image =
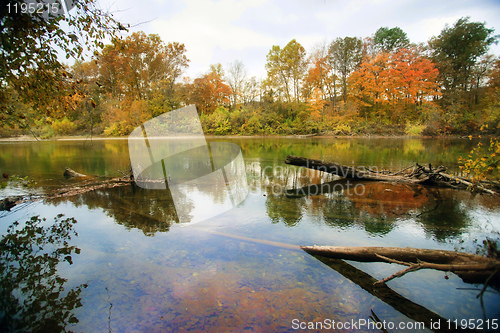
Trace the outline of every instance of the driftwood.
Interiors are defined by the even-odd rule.
[[[83,174],[77,172],[73,170],[68,167],[66,167],[64,172],[63,175],[66,179],[77,178],[86,178],[90,176]]]
[[[5,198],[2,200],[0,200],[0,211],[8,211],[12,208],[18,204],[22,202],[23,198],[22,196],[12,196],[14,197],[9,197]]]
[[[324,264],[328,266],[366,291],[409,318],[417,322],[424,322],[426,327],[431,327],[431,324],[438,322],[444,323],[446,319],[435,312],[424,307],[414,302],[395,291],[385,284],[377,285],[377,280],[373,277],[363,271],[356,268],[343,260],[314,255],[314,257]],[[433,329],[434,332],[450,332],[453,330],[447,330],[442,324],[440,329]]]
[[[357,285],[372,295],[384,302],[412,320],[419,322],[424,322],[428,328],[432,322],[445,322],[446,319],[434,312],[412,301],[393,290],[385,284],[377,285],[377,280],[370,275],[356,268],[345,261],[340,259],[335,259],[319,255],[313,255],[314,257]],[[284,243],[262,239],[251,238],[244,236],[226,233],[193,225],[192,228],[226,238],[234,239],[250,243],[255,243],[292,251],[299,251],[305,248],[292,244]],[[441,329],[443,330],[433,330],[439,332],[447,332],[452,330]]]
[[[447,174],[445,167],[441,166],[434,169],[430,163],[428,167],[416,164],[397,172],[381,171],[375,171],[369,168],[356,168],[329,162],[288,155],[285,161],[286,164],[304,167],[329,173],[345,178],[350,179],[372,181],[380,181],[401,182],[426,185],[432,185],[455,188],[468,188],[472,187],[476,188],[480,191],[495,195],[499,194],[491,189],[486,188],[486,184],[474,184],[469,180]]]
[[[52,192],[41,195],[37,195],[36,197],[30,196],[23,197],[23,196],[8,197],[0,201],[0,211],[8,211],[12,208],[21,203],[43,199],[50,199],[73,196],[96,190],[129,185],[135,180],[129,175],[108,179],[104,179],[79,173],[71,169],[66,167],[63,175],[66,179],[77,178],[85,178],[84,182],[77,184],[64,187]]]
[[[453,272],[464,280],[464,282],[473,283],[486,283],[487,281],[492,284],[500,285],[500,260],[476,255],[451,251],[408,248],[390,247],[355,247],[333,246],[301,246],[303,250],[311,254],[332,258],[365,262],[383,262],[394,263],[406,266],[408,267],[384,279],[377,282],[377,284],[382,284],[397,277],[403,276],[404,274],[421,269],[430,269]]]

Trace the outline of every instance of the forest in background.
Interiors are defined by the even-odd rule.
[[[112,43],[94,51],[91,61],[77,60],[71,67],[43,68],[43,53],[38,60],[38,66],[28,66],[24,74],[3,72],[1,103],[2,110],[0,136],[12,136],[29,133],[42,138],[69,135],[125,136],[142,123],[165,112],[190,104],[197,106],[205,133],[219,135],[285,135],[308,134],[343,135],[418,135],[477,134],[486,130],[493,134],[500,132],[500,58],[489,53],[490,46],[498,41],[499,36],[484,23],[470,21],[469,17],[463,17],[424,44],[412,44],[403,29],[382,27],[369,37],[341,37],[307,51],[295,38],[283,46],[273,45],[267,55],[265,65],[267,76],[261,79],[249,76],[244,63],[238,60],[226,65],[214,64],[202,75],[193,79],[182,75],[189,65],[185,45],[179,42],[163,42],[158,35],[136,32],[124,37],[114,37]],[[79,56],[83,50],[77,47],[69,51]],[[69,42],[76,36],[69,34]],[[119,31],[126,29],[118,24]]]

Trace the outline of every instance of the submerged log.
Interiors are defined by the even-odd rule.
[[[91,176],[79,173],[67,167],[66,166],[63,176],[67,179],[76,177],[85,179],[80,183],[63,187],[51,192],[34,196],[18,196],[8,197],[0,201],[0,211],[7,211],[19,204],[43,199],[52,199],[83,194],[91,191],[129,185],[134,182],[133,178],[129,175],[124,175],[123,177],[107,178],[100,178],[96,176]]]
[[[397,172],[392,173],[387,171],[375,171],[365,167],[359,168],[351,167],[329,162],[288,155],[285,161],[286,164],[304,167],[325,172],[349,179],[372,181],[382,181],[399,182],[446,187],[457,188],[467,188],[474,187],[481,191],[494,195],[498,195],[498,193],[480,184],[474,184],[469,180],[453,176],[445,173],[446,168],[442,166],[433,169],[431,164],[427,167],[417,164]]]
[[[64,172],[63,175],[66,179],[77,178],[85,178],[90,176],[83,174],[77,172],[73,170],[68,167],[66,167]]]
[[[365,262],[383,262],[400,264],[408,267],[387,278],[380,281],[377,283],[384,283],[394,278],[402,276],[409,272],[421,269],[430,269],[453,272],[464,280],[464,282],[473,283],[485,283],[487,280],[496,285],[500,285],[500,260],[471,254],[451,251],[408,248],[392,247],[355,247],[333,246],[302,246],[301,248],[308,253],[314,255],[318,255],[331,258]]]
[[[426,327],[431,327],[431,324],[438,322],[444,323],[446,319],[435,312],[423,306],[416,303],[395,291],[385,284],[377,285],[377,280],[372,276],[340,259],[335,259],[317,255],[312,256],[334,270],[366,291],[409,318],[417,322],[424,322]],[[447,330],[442,324],[440,329],[433,329],[434,332],[451,332],[451,329]]]
[[[11,208],[22,202],[23,198],[22,196],[15,196],[11,197],[8,197],[1,200],[0,201],[0,211],[10,211]]]

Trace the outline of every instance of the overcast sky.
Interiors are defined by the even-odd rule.
[[[295,39],[310,53],[314,48],[322,43],[329,43],[336,38],[348,36],[362,38],[373,35],[379,27],[385,26],[390,28],[398,26],[406,32],[411,42],[417,43],[426,42],[433,36],[438,36],[446,24],[451,25],[463,16],[470,16],[471,21],[486,22],[487,28],[495,28],[495,34],[500,34],[500,0],[339,0],[146,0],[99,0],[103,9],[111,11],[119,21],[133,25],[144,22],[131,30],[158,34],[165,43],[177,41],[186,45],[190,66],[183,76],[195,78],[208,71],[210,64],[220,63],[226,68],[229,63],[239,60],[243,62],[250,76],[264,77],[266,56],[273,45],[285,46],[290,40]],[[492,53],[500,56],[500,45],[492,47]]]

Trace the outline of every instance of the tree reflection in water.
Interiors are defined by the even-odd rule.
[[[423,186],[383,182],[367,182],[342,179],[331,180],[331,175],[308,169],[291,167],[281,167],[278,163],[253,161],[246,165],[249,182],[250,193],[266,193],[265,209],[270,221],[275,224],[283,223],[286,227],[297,227],[307,216],[315,216],[314,223],[326,225],[334,229],[348,230],[354,228],[362,229],[371,236],[385,236],[400,225],[402,221],[414,221],[425,234],[441,242],[451,237],[458,237],[468,230],[473,222],[470,216],[470,211],[480,208],[493,209],[498,205],[493,198],[486,196],[472,196],[469,192]],[[132,185],[130,186],[94,191],[78,196],[50,200],[53,204],[70,201],[77,206],[85,205],[90,209],[101,208],[118,223],[132,229],[140,229],[145,235],[152,236],[158,232],[167,232],[172,225],[179,222],[170,192],[142,189]],[[214,202],[222,200],[221,192],[208,187],[205,194],[214,196]]]
[[[61,332],[66,330],[67,325],[77,323],[78,319],[72,314],[72,310],[82,306],[80,294],[87,285],[83,284],[68,291],[63,287],[67,280],[57,274],[57,267],[59,263],[65,262],[72,264],[72,255],[80,253],[80,249],[69,244],[72,236],[78,236],[73,227],[77,221],[73,218],[62,219],[63,215],[57,215],[52,225],[44,226],[46,219],[34,216],[21,228],[17,221],[12,224],[0,241],[0,331],[5,332]]]

